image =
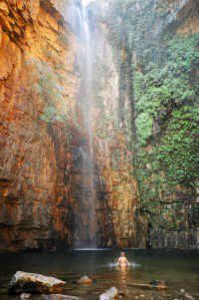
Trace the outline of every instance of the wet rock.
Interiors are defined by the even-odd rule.
[[[184,299],[189,300],[194,300],[195,298],[190,295],[191,294],[185,293],[184,298]]]
[[[66,295],[56,294],[52,294],[50,295],[41,295],[40,299],[38,300],[80,300],[82,299],[77,297]]]
[[[146,295],[144,294],[139,294],[141,295],[137,295],[136,294],[135,299],[141,299],[146,297]]]
[[[44,276],[43,275],[18,271],[13,276],[11,280],[9,288],[9,292],[13,294],[18,294],[23,292],[26,293],[59,293],[62,291],[63,287],[66,283],[56,278]]]
[[[88,276],[84,276],[78,280],[78,283],[87,285],[92,284],[92,278],[91,280]]]
[[[100,295],[99,299],[102,300],[108,300],[117,299],[119,296],[118,290],[114,287],[113,287],[106,292],[105,293]]]
[[[154,285],[149,283],[149,284],[136,283],[134,284],[129,284],[129,286],[143,289],[153,289],[162,290],[166,290],[167,288],[167,286],[163,284]]]
[[[32,295],[28,293],[24,293],[20,295],[20,300],[25,300],[32,299]]]
[[[123,296],[122,297],[126,296],[126,295],[125,291],[121,290],[119,292],[119,296]]]
[[[152,280],[152,281],[148,283],[154,286],[163,285],[161,286],[166,286],[166,282],[164,280],[160,280],[154,279],[156,280]]]

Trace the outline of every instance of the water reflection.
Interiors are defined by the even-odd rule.
[[[127,286],[127,276],[129,275],[130,267],[120,266],[118,266],[117,269],[118,270],[121,284],[121,289],[125,292],[126,292]]]

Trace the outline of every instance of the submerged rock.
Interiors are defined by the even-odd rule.
[[[82,299],[74,296],[65,295],[57,294],[52,294],[50,295],[41,295],[41,296],[40,300],[80,300]]]
[[[88,276],[85,276],[81,277],[78,281],[78,283],[82,284],[86,284],[87,285],[92,284],[92,278],[91,280]]]
[[[100,295],[99,300],[108,300],[117,299],[119,296],[118,290],[114,287],[113,287],[110,289],[105,293]]]
[[[9,290],[10,293],[17,294],[24,292],[25,293],[59,293],[63,290],[63,286],[67,283],[63,281],[53,277],[48,277],[43,275],[18,271],[13,276],[10,283]]]
[[[153,289],[162,290],[166,290],[167,288],[168,287],[164,284],[158,284],[156,285],[152,284],[148,283],[150,284],[134,283],[136,284],[128,284],[129,286],[137,288],[146,289]]]

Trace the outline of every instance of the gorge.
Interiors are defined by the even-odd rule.
[[[103,0],[99,1],[61,0],[2,0],[0,4],[0,99],[1,106],[0,117],[0,251],[7,252],[61,248],[94,248],[101,247],[198,249],[199,244],[198,193],[198,82],[199,8],[196,0]]]

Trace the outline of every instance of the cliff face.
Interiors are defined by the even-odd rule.
[[[64,200],[67,193],[67,187],[64,183],[64,170],[67,157],[67,141],[64,124],[60,121],[73,106],[77,88],[77,79],[73,69],[74,57],[74,48],[75,38],[66,26],[61,15],[49,1],[2,1],[0,5],[1,34],[0,63],[1,68],[0,77],[1,127],[1,140],[0,155],[1,159],[0,176],[1,199],[0,206],[0,250],[16,250],[30,248],[37,248],[50,246],[53,238],[62,238],[65,242],[68,232],[68,228],[65,219],[67,211]],[[53,116],[55,120],[52,124],[50,121]],[[63,206],[65,208],[63,221]]]
[[[101,15],[98,21],[97,14],[100,10],[98,6],[94,6],[90,8],[92,17],[96,13],[96,23],[93,30],[93,35],[94,39],[93,46],[95,50],[94,67],[95,104],[94,113],[95,114],[93,128],[94,126],[96,149],[96,158],[98,166],[98,171],[100,175],[100,180],[103,184],[102,196],[99,203],[100,215],[103,217],[105,209],[100,202],[105,200],[113,235],[108,234],[107,239],[109,244],[115,244],[121,247],[136,247],[136,228],[135,224],[134,213],[138,203],[138,192],[137,181],[133,175],[132,158],[132,151],[126,130],[121,126],[119,114],[119,75],[112,47],[108,37],[109,32],[108,27],[100,18],[103,14],[103,5]],[[104,231],[107,235],[107,231],[105,227]]]
[[[198,7],[196,2],[187,0],[165,1],[151,1],[136,1],[112,2],[111,11],[108,16],[107,21],[109,25],[111,43],[117,54],[117,60],[120,82],[120,109],[121,119],[128,129],[126,106],[131,100],[131,115],[132,121],[130,131],[135,134],[131,137],[134,155],[135,176],[138,180],[139,190],[139,206],[135,213],[136,218],[137,236],[138,241],[144,239],[148,247],[157,248],[198,248],[198,187],[196,163],[198,142],[194,137],[198,134],[195,115],[198,105],[198,90],[195,84],[198,79],[198,74],[195,68],[198,60],[197,56],[198,34],[199,30],[198,21]]]
[[[149,72],[144,69],[148,58],[148,49],[153,41],[160,46],[161,34],[173,29],[173,36],[180,34],[186,36],[191,29],[194,34],[198,32],[197,11],[194,1],[169,1],[166,5],[167,13],[162,16],[165,11],[165,1],[152,1],[158,12],[150,32],[142,31],[142,27],[137,23],[139,30],[126,26],[125,7],[119,11],[123,15],[119,17],[113,14],[115,2],[110,0],[91,3],[88,8],[92,35],[93,104],[89,111],[92,117],[93,145],[93,161],[89,161],[89,135],[84,126],[81,103],[84,96],[81,90],[83,74],[79,60],[79,54],[82,50],[81,40],[74,29],[80,21],[77,12],[74,14],[73,6],[81,7],[79,1],[43,0],[32,0],[16,1],[5,0],[0,2],[0,101],[1,105],[0,120],[0,251],[49,248],[60,245],[71,246],[77,243],[82,237],[86,239],[93,229],[92,235],[97,237],[97,246],[144,247],[167,247],[186,248],[195,247],[197,242],[197,219],[195,209],[197,191],[180,185],[170,186],[158,181],[157,177],[165,180],[167,172],[158,166],[154,170],[154,148],[162,142],[155,139],[165,135],[166,129],[157,134],[160,125],[156,118],[152,126],[152,132],[143,146],[139,144],[139,106],[140,95],[134,84],[139,82],[139,76]],[[92,229],[89,223],[89,200],[93,183],[95,190],[95,221],[97,225]],[[145,24],[144,11],[137,0],[128,11],[133,16],[131,8],[136,10],[135,16]],[[136,48],[130,48],[128,43],[136,32]],[[115,28],[119,23],[119,31],[114,32]],[[144,47],[139,39],[146,41]],[[194,70],[192,79],[198,74]],[[140,131],[145,134],[145,127]],[[142,92],[146,92],[143,85]]]
[[[88,147],[88,133],[81,129],[82,125],[82,120],[77,97],[81,80],[76,59],[80,45],[77,37],[72,31],[76,16],[71,23],[70,14],[70,8],[73,4],[60,1],[4,1],[0,4],[1,38],[0,62],[1,68],[1,148],[0,191],[1,195],[0,210],[0,249],[6,251],[47,248],[60,243],[71,245],[81,237],[75,235],[75,226],[77,218],[82,228],[78,234],[83,234],[87,221],[89,206],[84,202],[84,197],[88,190],[90,177],[89,170],[81,170],[81,158],[78,154],[83,143]],[[96,76],[95,81],[101,82],[95,97],[96,104],[92,111],[94,121],[93,126],[94,133],[96,200],[98,245],[104,246],[116,244],[122,246],[134,246],[135,230],[133,214],[137,201],[137,188],[135,179],[130,175],[131,169],[131,154],[128,150],[125,134],[119,128],[117,111],[118,91],[118,75],[113,59],[111,46],[106,42],[106,27],[98,24],[94,34],[95,59],[99,59],[99,64],[95,65]]]
[[[194,112],[198,105],[197,90],[195,83],[198,79],[198,75],[195,71],[196,60],[194,58],[197,48],[199,28],[198,17],[199,12],[198,7],[195,1],[183,0],[185,1],[176,0],[178,1],[166,1],[165,5],[167,6],[166,21],[163,25],[160,35],[164,36],[169,35],[164,39],[167,41],[165,45],[169,51],[175,51],[172,59],[168,56],[165,62],[170,70],[170,64],[176,69],[173,74],[172,83],[178,77],[183,87],[188,93],[189,89],[193,91],[192,97],[187,97],[183,98],[183,93],[179,88],[178,84],[174,85],[175,88],[179,93],[177,97],[182,99],[180,103],[176,104],[175,96],[171,92],[170,97],[171,104],[170,108],[167,107],[165,115],[162,121],[156,117],[153,126],[153,131],[152,135],[147,142],[146,152],[148,152],[148,164],[145,165],[148,170],[148,182],[147,183],[156,196],[153,207],[149,208],[149,227],[147,239],[148,246],[154,248],[198,249],[199,241],[198,230],[199,226],[197,214],[198,214],[198,178],[197,164],[194,158],[197,152],[197,138],[189,138],[189,147],[186,147],[186,137],[197,134]],[[180,59],[180,50],[184,57],[187,57],[189,49],[193,49],[193,58],[187,61],[188,70],[183,69]],[[157,156],[163,154],[159,166],[158,175],[153,174],[156,172],[153,165],[155,151]],[[172,156],[171,163],[167,164],[167,156]],[[169,179],[173,164],[174,175]],[[190,122],[191,126],[186,128],[186,121]],[[181,76],[176,75],[181,69]],[[184,47],[183,42],[190,46]],[[172,142],[167,143],[169,138]],[[162,95],[162,101],[164,101],[164,96]],[[175,115],[179,114],[175,120]],[[170,144],[174,142],[173,147]],[[171,153],[175,153],[173,157]],[[173,124],[178,124],[177,127]],[[168,41],[170,38],[170,45]],[[179,159],[178,163],[175,162]]]
[[[83,103],[88,96],[85,92],[86,86],[91,84],[85,79],[85,70],[87,67],[85,63],[85,57],[80,55],[80,85],[77,106],[78,125],[72,139],[70,151],[73,158],[68,173],[70,184],[70,190],[71,208],[74,221],[73,230],[73,235],[77,244],[79,240],[88,238],[90,230],[96,239],[99,246],[110,246],[117,245],[121,247],[125,247],[136,246],[136,230],[134,216],[134,212],[137,205],[138,197],[137,181],[132,174],[132,155],[125,131],[120,125],[120,121],[118,112],[119,102],[119,79],[112,47],[108,38],[108,27],[103,21],[103,4],[95,2],[89,5],[87,9],[91,40],[89,55],[92,84],[89,97],[93,100],[87,108],[83,107]],[[92,142],[93,152],[93,161],[89,156],[89,132],[85,128],[83,118],[89,118],[90,122],[89,126],[93,136]],[[94,197],[94,202],[95,225],[88,224],[87,220],[92,218],[89,213],[92,204],[88,199]]]

